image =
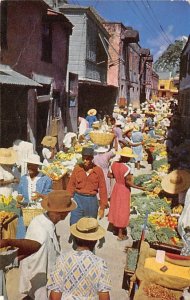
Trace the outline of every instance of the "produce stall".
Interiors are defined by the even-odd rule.
[[[133,282],[138,282],[139,288],[135,295],[134,299],[156,299],[175,300],[179,299],[182,295],[184,289],[190,286],[190,258],[185,256],[180,256],[179,254],[175,254],[171,253],[172,247],[170,252],[165,252],[165,256],[162,261],[159,261],[158,253],[155,249],[151,248],[149,244],[145,242],[142,242],[140,250],[139,258],[137,268],[134,275],[132,279]]]

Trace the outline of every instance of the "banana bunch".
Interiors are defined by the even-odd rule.
[[[12,201],[13,199],[12,195],[10,195],[7,197],[3,195],[0,195],[0,203],[2,203],[8,206]]]
[[[82,146],[80,144],[76,144],[74,147],[75,152],[79,152],[77,153],[82,152]]]
[[[181,214],[183,210],[183,206],[180,204],[178,205],[174,207],[173,206],[172,213],[177,214]]]
[[[167,157],[167,152],[165,151],[161,151],[160,154],[161,157]]]
[[[158,168],[158,172],[162,172],[167,173],[169,170],[170,166],[168,163],[167,165],[163,165]]]
[[[59,152],[56,154],[56,158],[61,160],[68,161],[72,160],[74,157],[74,153],[69,153]]]

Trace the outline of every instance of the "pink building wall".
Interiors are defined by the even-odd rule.
[[[68,44],[68,34],[63,29],[61,24],[57,22],[52,24],[53,28],[52,29],[52,63],[43,62],[41,59],[42,37],[42,16],[46,14],[47,6],[36,1],[12,1],[8,3],[8,23],[7,27],[8,37],[8,49],[2,49],[2,54],[1,63],[10,65],[15,70],[29,77],[31,77],[32,72],[43,75],[53,77],[56,82],[56,86],[60,86],[66,80]]]
[[[112,46],[109,46],[109,52],[111,59],[109,59],[109,64],[107,78],[107,83],[114,86],[119,87],[119,82],[120,66],[118,59],[121,54],[121,24],[119,23],[106,23],[104,25],[106,29],[109,33],[110,34],[110,38],[109,41]]]

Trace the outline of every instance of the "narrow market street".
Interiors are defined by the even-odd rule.
[[[0,0],[0,36],[1,52],[0,75],[0,300],[190,300],[190,31],[190,1],[109,0]]]

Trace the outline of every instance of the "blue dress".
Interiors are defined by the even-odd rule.
[[[135,159],[136,162],[141,161],[142,161],[143,155],[143,146],[141,145],[133,147],[132,146],[133,152],[134,154],[138,156]],[[133,143],[139,143],[143,141],[143,136],[141,132],[139,131],[133,131],[131,139]]]
[[[36,192],[40,193],[41,194],[47,194],[52,191],[52,181],[48,176],[41,174],[36,184]],[[27,175],[23,175],[20,180],[20,182],[18,188],[18,193],[23,195],[24,196],[24,200],[23,204],[28,204],[30,199],[29,200],[28,189],[28,180]],[[16,236],[17,239],[21,239],[25,237],[26,231],[26,229],[24,225],[22,213],[21,214],[18,220]]]

